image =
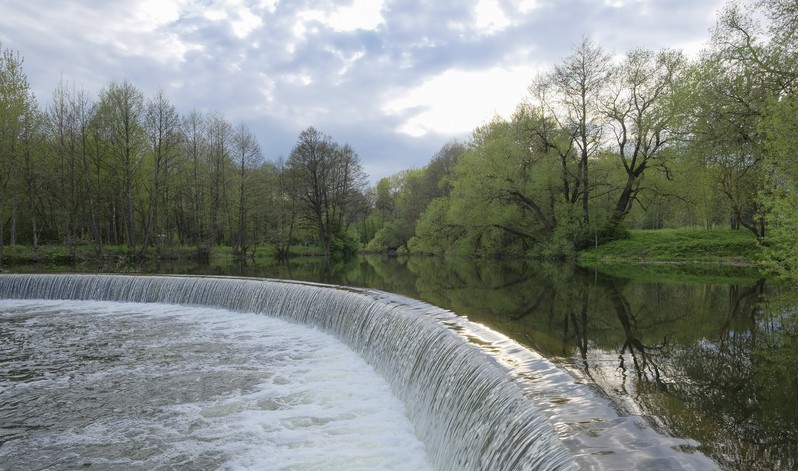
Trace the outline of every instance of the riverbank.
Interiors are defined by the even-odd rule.
[[[0,267],[36,265],[53,266],[68,266],[76,264],[99,264],[107,267],[122,266],[140,262],[167,261],[199,261],[225,263],[235,263],[239,258],[235,256],[231,247],[217,246],[210,249],[193,246],[165,246],[158,254],[152,246],[143,255],[133,251],[126,246],[104,246],[102,255],[98,254],[95,246],[90,244],[82,244],[73,246],[57,245],[40,245],[36,247],[20,245],[8,245],[3,247]],[[263,245],[249,252],[247,258],[272,259],[277,258],[277,249],[272,245]],[[323,256],[323,252],[317,246],[291,246],[289,253],[291,257],[316,256]]]
[[[576,260],[583,266],[641,265],[688,264],[757,267],[761,249],[750,232],[739,230],[663,229],[659,230],[630,230],[628,238],[614,241],[579,252]],[[16,245],[3,247],[3,261],[6,266],[38,264],[67,265],[75,263],[99,261],[94,245],[80,245],[73,247],[58,245],[44,245],[37,247]],[[203,258],[232,263],[236,259],[230,247],[215,246],[209,253],[194,246],[174,246],[165,249],[157,256],[152,248],[145,255],[145,260],[195,260]],[[135,255],[126,246],[105,246],[102,260],[107,264],[130,263]],[[322,252],[317,246],[291,246],[290,256],[322,256]],[[255,259],[275,258],[277,253],[274,246],[264,245],[258,247],[254,254]]]
[[[629,237],[587,249],[579,253],[578,258],[582,264],[612,264],[625,263],[648,264],[677,263],[681,264],[692,263],[757,266],[761,249],[756,240],[750,232],[741,230],[660,229],[662,230],[629,230]]]
[[[593,268],[605,274],[619,278],[665,282],[669,281],[696,282],[748,283],[763,276],[759,262],[761,248],[750,232],[741,230],[662,229],[658,230],[629,230],[629,237],[585,250],[578,254],[578,264],[584,267]]]

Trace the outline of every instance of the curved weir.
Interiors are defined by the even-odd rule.
[[[675,451],[692,445],[660,436],[634,418],[619,417],[607,401],[546,360],[497,333],[450,312],[412,299],[373,290],[345,288],[307,283],[251,279],[105,275],[1,275],[0,298],[19,299],[55,299],[161,303],[204,306],[259,313],[313,326],[337,337],[370,364],[389,383],[394,395],[404,403],[407,415],[436,469],[521,470],[569,470],[587,467],[594,469],[623,469],[632,462],[641,469],[705,469],[706,461],[696,454],[680,454]]]

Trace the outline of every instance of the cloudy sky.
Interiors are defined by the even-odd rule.
[[[722,0],[79,0],[0,0],[0,43],[25,57],[24,70],[40,103],[44,107],[61,79],[94,95],[113,81],[128,80],[150,97],[161,88],[182,114],[195,110],[220,112],[234,124],[245,122],[257,136],[266,160],[288,155],[302,129],[312,126],[355,149],[372,181],[404,169],[423,166],[450,138],[467,138],[471,131],[497,114],[507,116],[522,99],[533,77],[561,60],[584,34],[612,53],[621,54],[633,48],[676,48],[695,53],[708,38]]]

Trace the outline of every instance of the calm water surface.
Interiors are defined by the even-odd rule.
[[[720,470],[798,469],[798,351],[798,292],[774,285],[749,269],[674,266],[585,269],[573,265],[367,256],[344,262],[330,262],[309,258],[282,264],[260,261],[234,266],[194,266],[162,265],[139,268],[141,272],[228,275],[295,279],[374,288],[406,295],[452,310],[491,327],[540,352],[578,376],[595,384],[598,390],[610,397],[623,414],[644,416],[660,433],[694,440],[696,448],[717,462]]]

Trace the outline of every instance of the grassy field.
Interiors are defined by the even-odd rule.
[[[711,263],[749,265],[756,264],[760,248],[752,234],[744,230],[661,229],[663,230],[637,230],[629,231],[630,238],[615,241],[581,252],[579,256],[580,261],[586,263],[662,263],[666,262],[683,263]]]

